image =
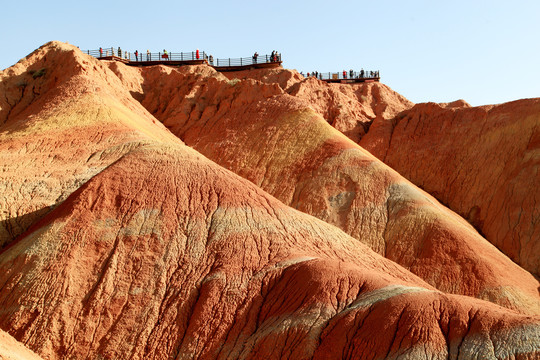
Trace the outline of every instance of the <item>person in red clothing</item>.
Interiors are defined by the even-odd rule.
[[[103,50],[101,46],[99,49],[100,56],[101,58],[103,54]]]
[[[138,60],[138,54],[139,54],[137,49],[134,53],[136,60],[137,62]]]
[[[201,58],[200,57],[199,49],[197,49],[196,52],[196,58],[197,60]]]
[[[345,70],[343,70],[343,79],[346,79],[347,78],[347,74]]]

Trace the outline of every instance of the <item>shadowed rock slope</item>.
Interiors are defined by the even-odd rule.
[[[138,69],[115,69],[116,76],[98,61],[85,56],[73,47],[55,42],[46,45],[14,67],[24,73],[30,59],[40,60],[55,85],[33,98],[22,112],[8,111],[1,129],[3,140],[13,143],[3,153],[26,147],[40,135],[51,132],[61,139],[48,150],[19,151],[21,162],[0,163],[8,170],[1,172],[16,190],[49,170],[55,180],[65,167],[80,177],[76,185],[68,174],[43,188],[43,198],[33,199],[31,191],[14,196],[9,186],[1,193],[8,201],[30,206],[39,201],[49,202],[64,185],[58,205],[30,220],[31,227],[13,239],[9,238],[0,254],[0,328],[46,359],[150,359],[373,358],[536,359],[540,350],[540,317],[523,313],[533,311],[535,298],[528,294],[527,286],[508,285],[511,293],[521,293],[515,302],[505,301],[522,313],[478,299],[441,292],[393,261],[386,259],[333,225],[291,208],[249,181],[216,164],[177,139],[133,98],[145,103],[145,94],[135,88],[145,82]],[[288,121],[304,121],[328,135],[336,144],[366,155],[365,166],[385,170],[389,180],[402,178],[327,125],[317,114],[302,111]],[[239,86],[257,86],[261,95],[283,90],[252,80],[237,85],[208,69],[191,68],[219,90],[222,82],[234,90]],[[78,135],[88,143],[72,154],[68,151]],[[182,99],[170,99],[160,107],[185,107]],[[306,145],[313,152],[313,141],[299,138],[298,152]],[[1,87],[14,80],[7,69]],[[453,222],[468,229],[467,223],[450,214]],[[290,108],[286,106],[269,108],[270,113]],[[57,59],[62,69],[52,66],[51,59]],[[215,107],[229,106],[224,98]],[[88,170],[89,158],[98,163]],[[526,282],[526,276],[509,269]],[[27,176],[28,164],[36,168]],[[28,181],[16,182],[18,177],[28,177]],[[272,97],[278,104],[286,100]]]
[[[254,79],[229,80],[208,67],[186,67],[178,70],[162,67],[136,69],[112,62],[111,67],[139,99],[143,105],[186,143],[213,160],[254,183],[286,204],[339,227],[377,252],[405,267],[442,291],[472,296],[492,301],[501,305],[527,312],[538,313],[538,281],[514,263],[484,239],[464,220],[437,202],[334,129],[315,111],[307,100],[289,95],[278,83],[264,83]]]
[[[413,182],[432,194],[464,217],[479,230],[490,241],[516,262],[538,276],[540,271],[540,171],[540,99],[527,99],[499,105],[473,108],[464,107],[446,108],[436,104],[422,104],[402,113],[392,121],[381,121],[378,126],[387,128],[386,135],[374,141],[369,135],[362,139],[361,145]],[[382,142],[386,146],[377,146]]]

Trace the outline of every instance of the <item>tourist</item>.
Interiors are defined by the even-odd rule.
[[[256,52],[255,52],[252,58],[253,58],[253,63],[256,64],[257,62],[257,57],[260,55]]]
[[[120,47],[118,47],[118,57],[121,58],[122,56],[122,52]]]
[[[99,49],[100,59],[103,55],[103,50],[101,46]]]
[[[349,78],[352,78],[350,79],[354,78],[354,71],[351,69],[350,68],[349,74]]]
[[[199,60],[200,58],[200,56],[199,49],[196,49],[196,59]]]
[[[345,70],[343,70],[343,79],[346,79],[347,78],[347,74]]]
[[[146,59],[148,61],[152,60],[151,59],[151,55],[148,49],[147,48]]]
[[[138,56],[139,54],[137,49],[134,53],[136,61],[138,61]]]
[[[213,65],[213,61],[214,61],[213,55],[210,55],[209,58],[210,65]]]

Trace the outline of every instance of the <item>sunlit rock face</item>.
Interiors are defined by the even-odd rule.
[[[224,75],[207,66],[135,68],[91,58],[70,45],[52,41],[0,74],[0,195],[0,244],[0,358],[13,359],[158,359],[222,359],[447,358],[535,359],[539,356],[540,330],[538,281],[492,245],[464,219],[359,146],[378,125],[382,147],[386,131],[395,132],[404,111],[415,111],[414,105],[382,84],[331,85],[282,69],[256,70]],[[448,109],[463,109],[465,104],[453,104]]]

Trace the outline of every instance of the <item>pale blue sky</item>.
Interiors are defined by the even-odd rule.
[[[85,49],[116,46],[132,51],[159,51],[164,48],[173,52],[203,50],[219,58],[251,56],[255,50],[264,55],[275,49],[283,54],[284,67],[305,72],[316,70],[320,72],[367,69],[380,70],[381,81],[414,102],[447,102],[462,98],[473,105],[498,103],[528,97],[540,97],[540,0],[490,1],[427,1],[423,0],[407,1],[386,0],[374,1],[283,1],[135,1],[32,1],[3,3],[2,33],[0,37],[0,69],[7,68],[48,40],[66,41]]]

